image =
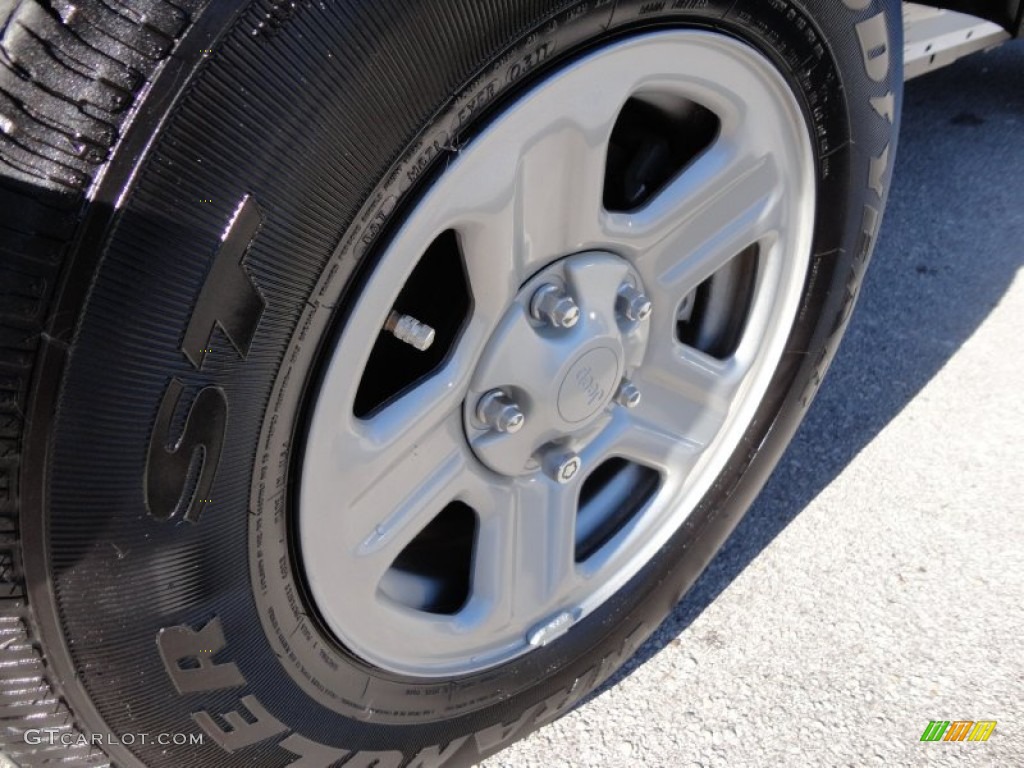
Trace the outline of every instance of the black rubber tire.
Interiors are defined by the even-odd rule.
[[[569,710],[627,660],[681,598],[738,522],[776,464],[823,378],[852,311],[884,210],[894,155],[902,88],[900,4],[895,0],[705,0],[700,2],[456,0],[448,3],[262,1],[205,5],[199,0],[26,2],[0,2],[0,588],[0,748],[21,765],[222,766],[455,766],[471,764]],[[819,198],[812,263],[799,318],[765,402],[729,465],[683,529],[620,593],[561,639],[504,667],[460,681],[403,681],[367,667],[325,639],[300,594],[282,606],[261,586],[256,521],[287,517],[292,454],[269,454],[267,435],[301,429],[303,394],[314,377],[318,344],[344,322],[345,303],[402,214],[445,163],[508,99],[586,49],[658,26],[706,27],[741,38],[773,59],[802,102],[816,144]],[[203,735],[203,744],[160,744],[157,736],[176,733]],[[297,579],[286,550],[280,569],[281,584]],[[30,730],[48,728],[64,737],[39,740]]]

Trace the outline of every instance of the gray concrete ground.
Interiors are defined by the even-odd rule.
[[[1024,766],[1024,272],[1024,41],[909,83],[892,201],[855,320],[818,400],[766,491],[701,581],[616,682],[570,715],[483,764],[487,768],[607,766],[944,765]],[[997,720],[991,740],[983,743],[920,743],[920,735],[932,720]]]

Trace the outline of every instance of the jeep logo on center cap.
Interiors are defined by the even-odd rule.
[[[606,404],[614,392],[615,386],[619,379],[619,359],[615,352],[606,346],[588,351],[575,361],[565,376],[560,386],[557,401],[558,412],[565,421],[574,424],[583,421],[592,416]]]

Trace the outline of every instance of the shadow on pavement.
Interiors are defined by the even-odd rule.
[[[881,432],[944,366],[998,304],[1024,262],[1024,206],[1020,197],[1024,176],[1024,40],[967,60],[907,84],[902,134],[891,197],[879,243],[851,326],[818,398],[771,480],[736,532],[676,610],[630,662],[592,696],[597,696],[623,679],[684,631],[756,556]]]

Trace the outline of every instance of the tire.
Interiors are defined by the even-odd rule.
[[[422,8],[394,2],[204,3],[154,0],[136,6],[19,2],[0,4],[0,490],[4,598],[0,616],[0,748],[20,765],[217,766],[469,766],[570,710],[626,661],[677,604],[745,513],[789,442],[822,381],[853,309],[885,209],[902,98],[900,5],[893,0],[689,2],[461,2]],[[458,659],[459,646],[378,638],[351,610],[317,539],[325,494],[315,470],[335,382],[367,382],[354,407],[369,421],[456,359],[477,311],[490,311],[443,248],[466,248],[443,233],[421,249],[438,255],[426,300],[404,292],[420,262],[394,261],[432,195],[476,158],[518,109],[606,57],[674,43],[730,52],[776,84],[796,116],[785,128],[806,139],[808,177],[792,180],[793,206],[795,288],[778,344],[730,442],[708,438],[722,457],[696,473],[693,501],[650,531],[650,544],[574,608],[529,625],[529,643],[501,653],[496,633],[478,659]],[[551,475],[583,486],[588,447],[630,408],[610,389],[632,365],[640,376],[663,315],[611,296],[605,333],[622,338],[606,381],[575,364],[570,373],[602,408],[586,408],[573,432],[524,470],[482,437],[469,447],[496,488]],[[686,103],[689,130],[718,126],[691,152],[621,124],[629,161],[608,157],[608,173],[641,174],[646,199],[604,188],[604,206],[628,219],[702,162],[729,122]],[[708,359],[728,359],[754,322],[755,288],[746,268],[692,293],[706,319],[718,293],[746,307],[741,323],[685,320],[681,306],[667,326]],[[533,295],[551,282],[579,287],[573,269],[643,278],[627,258],[587,242],[513,285],[507,303],[528,315]],[[417,353],[386,334],[362,336],[369,357],[362,370],[348,351],[380,284],[403,312],[429,319],[437,332],[432,351]],[[662,490],[653,479],[628,520],[615,516],[634,501],[617,497],[591,542],[576,542],[577,565],[629,538]],[[460,548],[457,531],[485,529],[480,511],[438,515],[428,561],[480,563],[480,540]],[[474,404],[489,379],[481,367],[458,395],[466,436],[530,434],[545,404],[535,402],[520,433]],[[564,307],[531,317],[537,334],[584,333],[595,313],[567,322]],[[411,607],[443,624],[472,603],[470,576],[467,594]],[[659,125],[662,101],[652,98],[636,107],[637,125]],[[532,366],[499,367],[515,345],[484,354],[509,378]],[[338,473],[358,483],[360,454],[348,454]],[[426,451],[407,454],[393,478],[415,472]],[[378,587],[392,603],[419,600],[403,587]],[[568,423],[582,400],[553,397]],[[436,583],[459,586],[447,569]]]

